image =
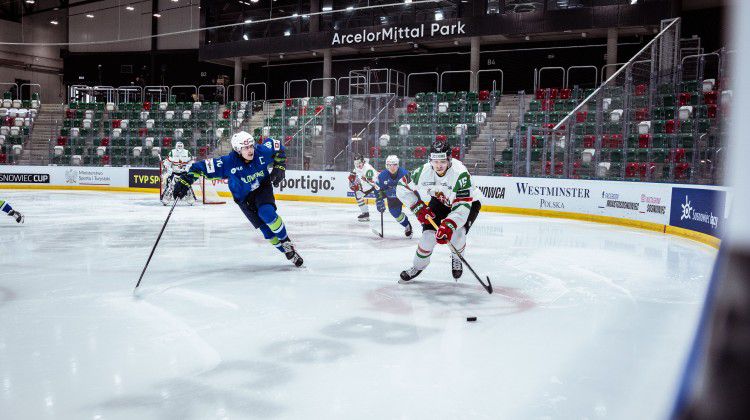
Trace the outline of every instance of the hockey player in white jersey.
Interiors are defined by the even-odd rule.
[[[358,221],[369,222],[369,208],[365,201],[365,196],[377,188],[376,177],[376,172],[374,168],[361,154],[356,154],[354,160],[354,170],[350,173],[349,178],[350,188],[354,193],[356,201],[362,213],[358,217]]]
[[[422,225],[423,233],[413,259],[413,266],[401,273],[399,283],[407,283],[421,273],[429,264],[431,255],[436,244],[446,244],[450,242],[463,256],[466,245],[466,236],[479,213],[481,193],[472,183],[470,174],[462,162],[450,157],[450,147],[445,141],[436,141],[431,146],[429,162],[413,171],[411,178],[404,176],[397,186],[397,195],[401,201],[413,211]],[[453,277],[457,279],[461,277],[463,270],[461,260],[451,252]],[[430,197],[429,203],[425,204],[420,197]],[[437,232],[428,219],[432,219],[438,227]]]
[[[177,142],[174,149],[170,151],[168,158],[163,161],[164,173],[163,175],[164,183],[162,190],[161,202],[166,206],[172,203],[173,198],[172,193],[174,178],[186,172],[189,166],[194,160],[190,154],[189,150],[185,148],[183,142]],[[196,198],[195,193],[191,190],[185,198],[186,202],[191,205],[195,202]]]

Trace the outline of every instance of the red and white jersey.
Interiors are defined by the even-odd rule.
[[[474,201],[480,201],[483,196],[480,190],[473,185],[470,174],[465,166],[460,160],[452,159],[451,165],[441,177],[436,173],[429,162],[414,170],[409,180],[406,176],[400,180],[396,190],[398,198],[406,205],[411,208],[419,199],[415,193],[419,193],[421,197],[434,197],[451,210],[447,217],[453,220],[459,228],[465,224]]]
[[[186,172],[189,166],[193,161],[192,157],[187,149],[177,150],[179,149],[173,149],[169,154],[168,158],[164,162],[164,166],[169,170],[176,173],[181,173]]]

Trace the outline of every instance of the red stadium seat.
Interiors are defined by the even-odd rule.
[[[586,148],[591,148],[595,147],[595,139],[596,139],[594,135],[585,135],[583,138],[583,147]]]
[[[76,111],[72,109],[67,109],[66,112],[66,117],[67,119],[71,119],[75,118],[76,114]]]
[[[634,162],[630,162],[626,164],[625,177],[628,178],[633,178],[638,176],[639,172],[639,164]]]
[[[315,107],[315,115],[317,115],[321,113],[324,109],[324,107],[323,105],[319,105]]]
[[[548,90],[548,98],[552,100],[557,99],[558,97],[558,92],[559,92],[557,88],[551,88],[549,89]]]
[[[438,134],[440,135],[436,135],[435,138],[436,141],[446,142],[447,140],[447,136],[442,134]]]
[[[412,102],[407,105],[407,113],[416,113],[418,106],[416,102]]]
[[[704,103],[708,105],[715,105],[717,102],[718,93],[715,89],[714,91],[704,92]]]
[[[105,137],[100,140],[100,146],[108,147],[110,144],[110,139],[109,137]]]
[[[678,95],[678,100],[679,106],[684,106],[689,105],[692,97],[691,93],[687,92],[683,92]]]
[[[293,136],[289,135],[288,135],[286,136],[285,137],[284,144],[285,146],[289,146],[291,143],[293,139]]]
[[[588,113],[587,111],[580,111],[576,113],[576,122],[579,123],[583,123],[586,121]]]
[[[110,163],[110,156],[108,155],[105,155],[101,156],[101,164],[104,165],[109,165]]]
[[[112,128],[120,128],[121,126],[121,120],[119,119],[114,119],[116,120],[112,120]]]
[[[570,99],[571,95],[571,90],[572,89],[566,88],[560,90],[560,99],[564,99],[565,100]]]
[[[683,163],[679,163],[675,164],[674,178],[677,179],[685,179],[688,177],[690,169],[690,164],[686,162],[681,162]]]
[[[146,111],[150,111],[152,106],[151,102],[147,101],[143,103],[143,109]]]
[[[635,86],[635,95],[638,96],[643,96],[646,94],[647,90],[647,85],[645,84],[639,84]]]
[[[229,109],[225,109],[222,114],[223,119],[229,119],[231,116],[231,110]]]
[[[480,101],[484,101],[489,100],[490,96],[490,92],[486,90],[480,90],[478,94],[478,98]]]
[[[603,136],[602,147],[609,148],[621,148],[623,143],[623,136],[620,134],[611,134],[613,135]]]
[[[535,99],[540,101],[545,99],[546,95],[546,91],[542,89],[537,89],[535,95]]]
[[[461,151],[460,147],[456,146],[454,146],[451,150],[451,157],[455,159],[460,159]]]
[[[427,148],[423,146],[419,146],[414,149],[414,158],[421,159],[425,157],[427,152]]]
[[[57,145],[62,146],[66,146],[67,144],[67,137],[63,136],[59,136],[57,139]]]
[[[675,120],[667,120],[664,127],[666,135],[667,134],[672,134],[674,133],[676,128],[676,124]]]
[[[293,99],[290,98],[285,100],[285,106],[288,108],[293,106]]]
[[[639,173],[641,178],[652,177],[654,176],[656,165],[652,162],[643,162],[645,163],[640,163],[639,168]]]
[[[303,106],[301,107],[300,107],[298,112],[298,116],[303,116],[307,115],[307,106]]]
[[[639,136],[639,140],[638,147],[641,148],[646,148],[651,147],[651,138],[650,134],[640,134]]]
[[[717,109],[717,105],[715,104],[711,104],[707,105],[707,117],[710,118],[716,118]]]
[[[380,147],[376,146],[371,146],[369,156],[370,154],[370,158],[376,158],[380,157]]]
[[[635,119],[638,121],[643,121],[648,120],[648,110],[645,108],[639,108],[641,109],[637,109],[635,115]]]
[[[0,163],[7,163],[7,155],[5,154],[0,154]]]
[[[208,146],[203,146],[198,148],[198,155],[200,158],[204,158],[207,157],[208,150]]]
[[[162,140],[162,147],[164,148],[168,148],[172,147],[172,144],[173,142],[171,137],[164,137]]]
[[[142,127],[138,129],[138,133],[139,137],[147,137],[148,135],[148,129],[144,127]]]

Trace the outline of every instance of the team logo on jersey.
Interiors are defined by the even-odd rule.
[[[450,200],[448,198],[442,191],[439,191],[435,193],[434,197],[440,201],[440,202],[446,206],[450,206],[451,204]]]
[[[213,164],[213,159],[207,159],[205,160],[207,173],[214,173],[215,171],[214,162]]]

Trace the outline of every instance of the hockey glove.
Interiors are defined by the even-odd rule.
[[[429,225],[429,220],[428,222],[427,217],[434,219],[435,215],[431,208],[425,204],[420,199],[415,205],[411,207],[412,212],[414,213],[421,224],[425,225]]]
[[[273,166],[273,171],[271,172],[270,179],[273,186],[278,188],[280,184],[285,178],[285,167],[278,163]]]
[[[378,196],[376,200],[376,207],[378,212],[383,213],[384,213],[386,209],[385,201],[382,196]]]
[[[351,190],[356,192],[360,189],[360,185],[357,179],[357,175],[354,173],[350,173],[348,177],[349,182],[349,186]]]
[[[8,212],[8,216],[15,218],[15,219],[17,223],[24,223],[24,217],[20,212],[13,210],[11,210]]]
[[[184,173],[175,177],[173,191],[173,197],[178,200],[184,198],[188,193],[194,180],[192,176],[188,173]]]
[[[451,239],[453,234],[456,229],[456,224],[453,220],[445,218],[441,223],[436,233],[436,239],[437,243],[442,244],[447,244]]]

